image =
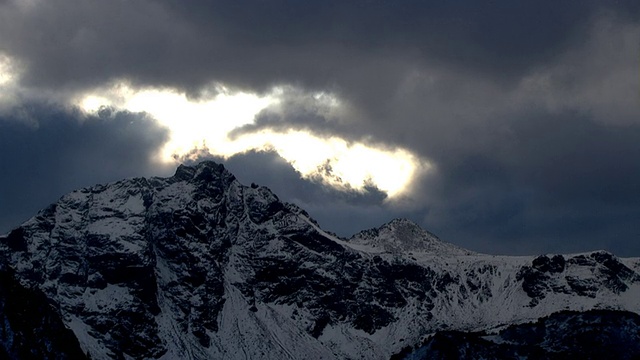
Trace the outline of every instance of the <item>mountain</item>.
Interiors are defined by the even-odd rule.
[[[580,254],[512,257],[478,254],[444,242],[408,220],[399,219],[344,239],[325,231],[300,207],[282,202],[267,187],[243,186],[222,165],[206,161],[193,167],[180,166],[170,178],[137,178],[73,191],[0,239],[0,257],[16,285],[50,305],[33,305],[44,312],[38,319],[52,318],[51,322],[37,325],[57,334],[66,328],[72,331],[83,353],[94,359],[387,359],[392,356],[420,358],[440,337],[463,333],[478,337],[478,333],[534,322],[562,311],[583,312],[596,309],[613,314],[640,312],[640,259],[622,259],[603,251]],[[47,336],[34,332],[28,341],[49,341]],[[2,346],[10,349],[5,335]]]

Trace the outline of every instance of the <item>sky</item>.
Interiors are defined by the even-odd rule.
[[[77,188],[139,176],[171,176],[180,163],[193,164],[208,158],[223,163],[243,184],[255,183],[269,187],[284,201],[295,203],[308,211],[323,228],[345,237],[400,217],[411,219],[443,240],[483,253],[519,255],[580,252],[603,249],[621,256],[640,256],[640,3],[636,1],[575,0],[559,1],[447,1],[219,0],[196,2],[172,0],[0,0],[0,234],[9,231],[66,193]]]

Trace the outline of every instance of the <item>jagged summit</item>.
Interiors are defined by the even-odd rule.
[[[193,165],[185,165],[183,164],[179,165],[173,177],[177,179],[187,181],[192,180],[206,180],[211,179],[210,177],[215,174],[216,177],[226,177],[235,180],[235,176],[228,171],[223,165],[210,160],[206,160]]]
[[[424,252],[430,253],[436,255],[471,255],[473,252],[442,241],[435,235],[423,229],[417,224],[409,219],[401,218],[397,218],[379,227],[362,231],[354,235],[348,240],[351,243],[366,246],[383,251],[393,253]]]
[[[156,359],[385,359],[407,347],[421,344],[425,336],[444,329],[478,331],[534,320],[562,310],[582,311],[592,309],[640,311],[640,259],[619,259],[606,252],[532,257],[505,257],[476,254],[444,242],[407,219],[396,219],[380,227],[360,232],[347,241],[326,232],[299,207],[281,202],[267,187],[242,185],[220,164],[205,162],[192,166],[180,166],[173,177],[130,179],[73,191],[0,239],[0,257],[11,270],[11,281],[27,290],[19,292],[47,298],[37,304],[51,304],[51,311],[34,312],[36,324],[62,324],[76,335],[82,351],[95,359],[151,358]],[[0,328],[0,356],[11,349],[11,334]],[[11,323],[11,329],[23,329],[21,324]],[[39,335],[56,332],[39,330]],[[25,339],[36,345],[44,342]]]

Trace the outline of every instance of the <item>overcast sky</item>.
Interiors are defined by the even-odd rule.
[[[283,200],[303,206],[325,229],[347,236],[398,217],[410,218],[442,239],[473,250],[497,254],[528,254],[608,250],[622,256],[640,256],[640,1],[374,1],[237,1],[125,0],[101,1],[71,0],[0,0],[0,233],[10,230],[67,192],[79,187],[139,176],[170,176],[180,161],[192,162],[207,157],[223,162],[245,185],[253,182],[268,186]],[[200,142],[197,152],[184,146]]]

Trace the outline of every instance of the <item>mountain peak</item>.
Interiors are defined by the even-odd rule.
[[[173,177],[177,179],[185,181],[194,180],[211,180],[214,178],[235,178],[224,166],[213,161],[207,160],[191,166],[183,164],[179,165]]]
[[[193,167],[182,164],[180,165],[179,165],[173,177],[177,179],[184,180],[192,179],[195,172],[195,168]]]
[[[420,232],[421,231],[425,231],[418,224],[413,221],[406,218],[396,218],[383,225],[378,229],[386,228],[393,229],[403,229],[416,231]]]
[[[397,218],[377,228],[374,228],[362,231],[354,235],[348,242],[360,245],[365,245],[385,252],[396,253],[419,252],[426,252],[436,254],[462,255],[471,253],[471,252],[440,240],[437,236],[421,228],[417,223],[405,218]]]

